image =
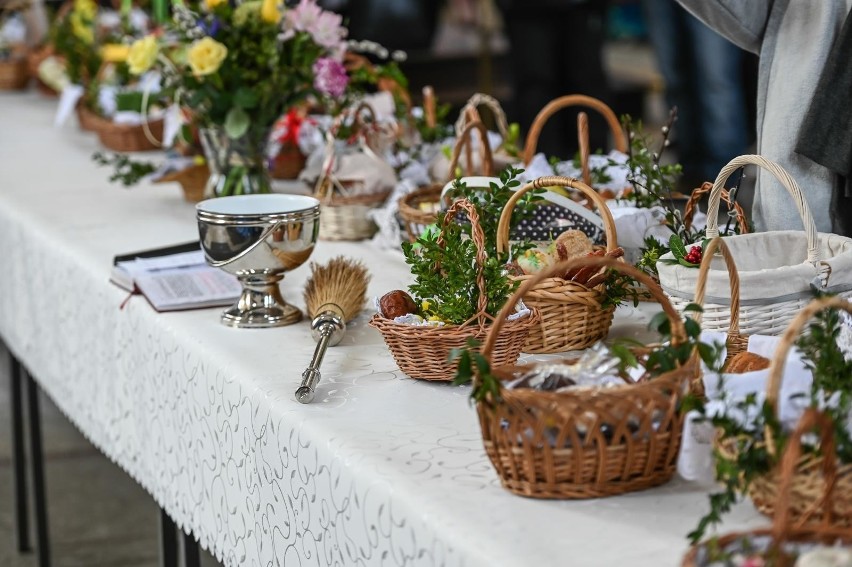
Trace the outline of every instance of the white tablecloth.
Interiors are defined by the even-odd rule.
[[[54,102],[34,95],[1,94],[0,104],[0,334],[59,407],[94,444],[138,481],[182,527],[227,565],[448,566],[612,565],[658,566],[679,564],[688,532],[705,510],[707,486],[676,481],[657,489],[614,498],[583,501],[539,501],[517,497],[502,489],[483,449],[475,412],[468,401],[469,389],[412,381],[398,371],[378,333],[366,325],[368,313],[353,321],[342,345],[328,351],[316,402],[310,405],[297,404],[293,395],[314,348],[306,323],[279,329],[238,331],[219,325],[217,309],[158,314],[138,295],[120,310],[125,293],[107,282],[113,255],[197,239],[194,207],[182,200],[178,185],[141,186],[129,190],[107,183],[108,171],[96,167],[89,157],[98,147],[95,135],[79,132],[73,122],[56,131],[51,126]],[[400,255],[364,244],[319,243],[312,259],[322,261],[340,253],[363,259],[372,269],[371,295],[404,286],[409,276]],[[299,306],[306,267],[286,277],[282,287],[285,297]],[[733,513],[725,528],[762,524],[749,504]],[[617,325],[623,333],[643,323],[639,311],[620,310]]]

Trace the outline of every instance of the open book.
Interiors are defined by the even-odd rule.
[[[207,264],[198,242],[184,244],[115,257],[110,281],[130,292],[143,294],[157,311],[168,311],[230,305],[239,297],[242,288],[237,278]]]

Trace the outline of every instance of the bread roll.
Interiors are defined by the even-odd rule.
[[[742,352],[733,356],[728,362],[724,370],[726,372],[736,374],[766,369],[770,366],[770,360],[757,354],[750,352]]]

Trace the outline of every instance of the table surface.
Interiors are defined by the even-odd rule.
[[[95,135],[78,131],[73,119],[61,129],[51,126],[56,102],[30,94],[1,94],[0,99],[0,243],[5,266],[0,272],[0,334],[60,408],[94,444],[138,481],[177,522],[227,565],[417,565],[524,566],[528,565],[645,566],[678,565],[687,545],[685,535],[707,508],[707,486],[675,479],[663,487],[616,497],[582,501],[541,501],[515,496],[503,489],[483,449],[475,412],[468,400],[469,389],[411,380],[397,369],[379,334],[367,325],[369,311],[352,321],[343,343],[327,352],[317,398],[310,406],[297,403],[293,394],[315,348],[306,322],[280,329],[236,330],[219,324],[217,308],[158,314],[139,296],[120,309],[126,293],[107,282],[114,255],[197,239],[194,206],[183,201],[177,184],[144,185],[129,189],[108,183],[108,171],[95,166],[90,155],[99,148]],[[320,262],[339,254],[362,259],[371,269],[370,297],[404,286],[410,279],[400,253],[361,243],[319,242],[311,259]],[[631,336],[643,328],[646,310],[619,308],[614,330]],[[749,504],[742,504],[726,519],[725,530],[765,524]],[[301,290],[308,271],[305,266],[286,276],[281,289],[288,300],[302,307]]]

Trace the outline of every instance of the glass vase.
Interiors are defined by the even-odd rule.
[[[200,129],[199,134],[210,172],[210,176],[205,187],[205,198],[237,195],[271,193],[270,175],[266,163],[266,150],[270,129],[249,129],[242,137],[234,139],[229,137],[222,127],[210,127]]]

